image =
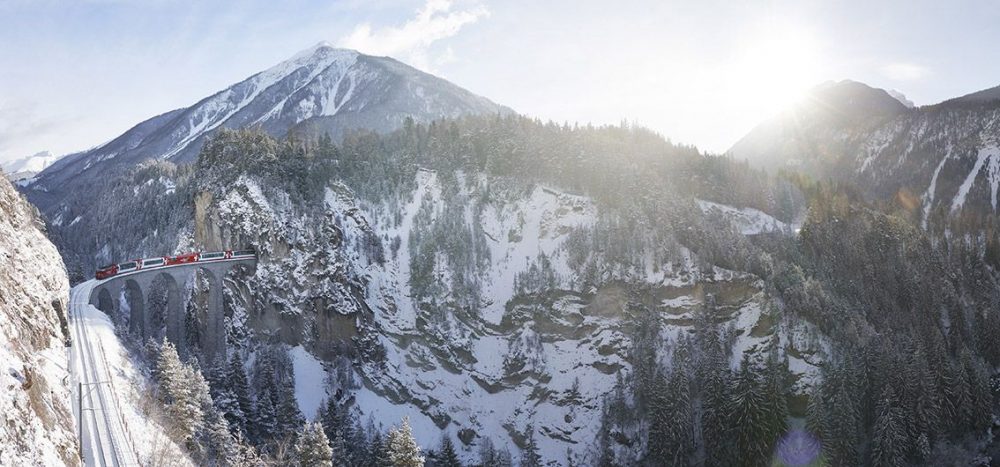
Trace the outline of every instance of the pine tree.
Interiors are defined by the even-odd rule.
[[[236,457],[238,448],[236,439],[232,435],[227,422],[220,412],[213,407],[210,406],[205,409],[205,426],[202,437],[201,444],[205,446],[208,458],[214,460],[217,465],[224,465],[227,459]]]
[[[850,374],[841,367],[832,367],[824,370],[824,378],[821,384],[811,395],[808,408],[807,427],[821,438],[824,457],[833,465],[857,465],[861,463],[859,448],[862,429],[862,421],[856,386],[849,380]]]
[[[772,446],[786,431],[788,414],[787,401],[787,389],[791,384],[791,377],[788,370],[787,358],[783,358],[778,354],[779,342],[775,334],[769,354],[765,371],[765,415],[766,421],[764,426],[766,431],[764,436],[772,442]]]
[[[733,450],[730,443],[731,439],[730,434],[731,427],[729,418],[728,407],[730,379],[729,363],[720,350],[715,350],[710,353],[707,359],[706,374],[704,381],[703,403],[704,413],[702,421],[702,433],[705,449],[705,464],[710,465],[728,465],[732,463]]]
[[[225,381],[233,401],[225,405],[226,409],[223,413],[232,428],[240,433],[247,433],[247,424],[250,417],[254,412],[249,386],[244,367],[244,363],[239,351],[235,351],[229,361]]]
[[[389,467],[393,465],[389,456],[388,448],[380,431],[376,430],[372,436],[372,440],[370,444],[367,465],[370,467]]]
[[[887,385],[883,391],[879,404],[878,413],[873,430],[872,453],[872,461],[874,465],[891,467],[904,465],[906,446],[906,428],[901,409],[898,406],[899,402],[891,386]]]
[[[736,376],[729,406],[736,448],[740,455],[736,462],[740,465],[753,466],[765,464],[769,459],[774,441],[770,432],[766,394],[766,384],[749,355],[745,354],[742,360],[740,368]]]
[[[164,338],[158,351],[154,374],[158,384],[158,388],[161,395],[165,402],[170,403],[182,392],[181,385],[183,378],[183,367],[174,345]]]
[[[354,465],[356,464],[350,461],[349,450],[345,441],[342,431],[338,429],[334,432],[334,436],[330,440],[330,447],[333,454],[333,462],[336,467],[345,467],[350,465]]]
[[[274,439],[278,433],[278,426],[277,422],[276,409],[271,395],[266,392],[259,394],[255,404],[256,410],[254,414],[254,419],[253,430],[255,442],[260,446],[270,440]]]
[[[534,437],[534,429],[533,425],[529,425],[526,434],[526,443],[522,451],[520,466],[523,467],[540,467],[542,464],[537,443]]]
[[[455,450],[454,446],[448,433],[445,433],[442,438],[441,446],[437,458],[436,465],[440,467],[461,467],[462,465]]]
[[[277,435],[280,437],[286,437],[295,433],[296,429],[303,424],[305,420],[298,406],[294,391],[294,388],[291,381],[286,381],[278,386],[278,404],[276,408],[277,414]]]
[[[412,434],[408,417],[404,417],[399,428],[394,428],[389,432],[387,446],[388,459],[393,467],[422,467],[424,464],[424,458],[418,445]]]
[[[321,426],[317,423],[306,423],[301,432],[295,446],[295,451],[298,465],[302,467],[320,467],[331,466],[333,462],[333,454],[326,436]]]
[[[203,402],[207,399],[211,401],[207,384],[196,369],[181,363],[175,348],[169,341],[164,340],[158,355],[157,366],[158,382],[161,396],[167,407],[168,415],[176,431],[177,439],[186,444],[193,443],[195,434],[201,429],[203,421]]]
[[[329,439],[333,439],[338,432],[343,433],[343,429],[346,424],[346,415],[344,410],[341,406],[333,397],[327,399],[326,403],[320,408],[319,419]]]

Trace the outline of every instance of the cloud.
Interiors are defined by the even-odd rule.
[[[453,2],[449,0],[427,0],[423,7],[417,11],[416,16],[401,25],[374,29],[370,23],[359,24],[351,33],[338,40],[338,46],[354,49],[373,55],[387,55],[404,61],[418,68],[431,71],[434,65],[454,60],[454,56],[450,48],[432,57],[432,45],[436,42],[455,36],[463,27],[489,15],[489,11],[483,6],[476,6],[460,10],[453,9]]]
[[[59,130],[68,124],[73,123],[74,119],[39,116],[35,104],[31,102],[8,102],[0,102],[0,160],[5,160],[24,157],[41,150],[37,144],[43,137],[57,135]]]
[[[901,62],[893,62],[885,65],[880,68],[880,72],[889,79],[897,81],[911,81],[920,79],[926,76],[930,73],[929,69],[923,66],[911,63]]]

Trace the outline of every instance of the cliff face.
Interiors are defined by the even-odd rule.
[[[70,400],[67,356],[68,330],[66,314],[69,288],[65,267],[56,249],[42,233],[43,225],[34,209],[16,191],[6,179],[0,178],[0,371],[0,465],[79,465]]]

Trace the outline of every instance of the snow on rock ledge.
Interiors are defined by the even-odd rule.
[[[15,190],[7,180],[0,178],[0,465],[78,465],[68,382],[66,340],[68,335],[65,314],[69,288],[65,267],[56,249],[40,230],[41,223],[35,211]]]

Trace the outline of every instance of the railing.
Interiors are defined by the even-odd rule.
[[[112,392],[112,398],[127,438],[128,443],[131,450],[137,463],[140,463],[140,458],[127,420],[121,407],[120,402],[114,380],[108,368],[106,354],[103,346],[103,342],[99,340],[98,344],[101,354],[102,359],[105,363],[104,366],[105,374],[111,386]]]

